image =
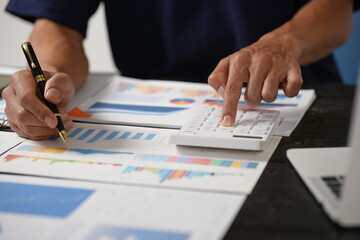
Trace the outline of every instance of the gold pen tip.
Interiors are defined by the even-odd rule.
[[[67,132],[64,130],[60,131],[59,130],[59,134],[63,141],[66,142],[67,142]]]

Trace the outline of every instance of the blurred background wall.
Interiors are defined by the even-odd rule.
[[[31,24],[19,18],[15,17],[4,11],[7,1],[8,0],[0,0],[0,65],[21,66],[27,66],[22,52],[20,46],[24,41],[28,40],[28,37],[31,30]],[[85,48],[90,64],[90,71],[101,72],[115,72],[116,68],[113,62],[107,35],[106,24],[103,5],[102,4],[95,14],[91,19],[89,24],[88,35],[85,41]]]

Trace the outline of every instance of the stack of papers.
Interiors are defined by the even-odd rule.
[[[248,194],[250,194],[276,148],[282,136],[289,136],[315,98],[314,90],[301,90],[296,98],[287,98],[280,89],[278,99],[272,103],[263,103],[256,108],[280,110],[281,122],[276,135],[265,150],[261,152],[177,146],[168,143],[169,136],[175,134],[201,104],[223,104],[221,97],[207,84],[168,81],[131,79],[119,76],[99,76],[93,75],[77,95],[70,105],[70,116],[75,120],[79,120],[68,133],[68,142],[64,143],[59,137],[42,141],[26,140],[18,137],[13,133],[0,132],[1,149],[0,164],[1,172],[37,176],[33,177],[0,175],[0,238],[11,239],[151,239],[221,239],[244,202]],[[239,104],[240,108],[248,108],[241,97]],[[0,115],[6,104],[0,101]],[[19,225],[25,226],[21,232],[17,230]],[[7,145],[2,145],[6,138]]]

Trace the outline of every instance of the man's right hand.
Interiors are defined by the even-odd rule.
[[[29,39],[37,55],[39,61],[44,71],[45,76],[47,80],[44,95],[47,101],[57,105],[63,121],[65,129],[69,129],[72,125],[72,120],[67,117],[66,107],[75,94],[75,91],[79,89],[85,81],[88,74],[88,62],[84,52],[83,43],[84,36],[80,33],[76,31],[46,19],[37,19],[35,23]],[[34,78],[30,70],[23,70],[14,74],[11,78],[9,86],[3,90],[2,96],[6,101],[6,106],[5,111],[11,128],[20,136],[35,140],[39,140],[46,139],[53,136],[58,136],[57,125],[57,121],[53,113],[43,102]]]
[[[10,126],[19,136],[35,140],[41,140],[58,135],[57,127],[57,120],[51,110],[43,103],[41,94],[40,94],[33,76],[30,70],[22,70],[15,73],[11,78],[10,84],[2,91],[2,96],[6,101],[6,106],[5,110]],[[67,116],[66,107],[67,105],[73,97],[75,92],[75,86],[70,76],[63,73],[52,73],[43,71],[47,79],[44,95],[46,100],[58,106],[64,125],[65,129],[71,128],[72,124],[72,120]]]

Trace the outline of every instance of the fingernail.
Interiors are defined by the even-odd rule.
[[[51,95],[52,99],[53,98],[59,99],[61,94],[59,90],[54,88],[49,88],[51,89],[48,89],[46,94],[49,95]]]
[[[45,123],[46,123],[48,127],[53,128],[57,125],[57,120],[54,119],[49,117],[46,117],[45,119]]]
[[[227,115],[223,117],[222,124],[224,127],[231,127],[232,125],[232,119],[230,115]]]
[[[223,98],[224,98],[224,87],[222,86],[221,85],[218,89],[217,93]]]

